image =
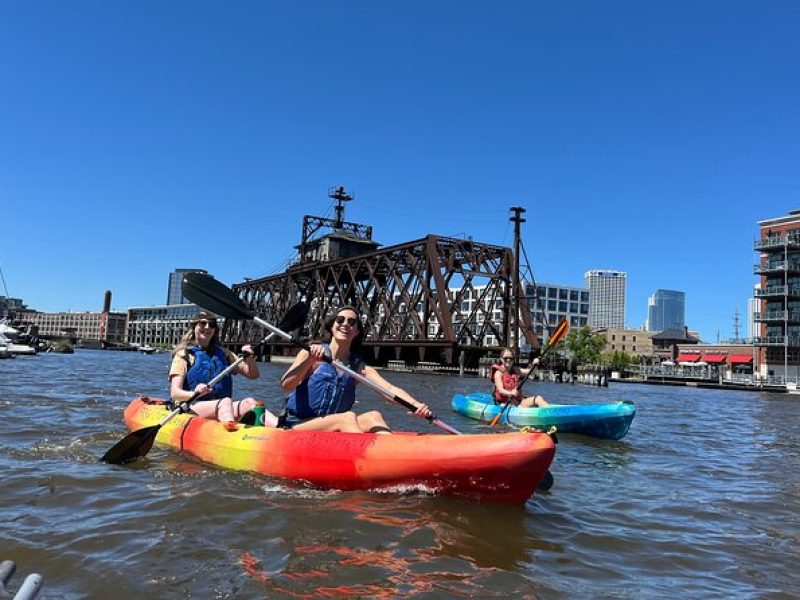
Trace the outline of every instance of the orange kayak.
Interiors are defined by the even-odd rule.
[[[474,435],[455,435],[416,433],[396,433],[388,435],[329,432],[308,432],[240,425],[239,431],[229,432],[217,421],[182,413],[164,424],[159,431],[156,442],[170,446],[210,464],[282,479],[305,482],[319,488],[346,490],[377,489],[406,489],[410,486],[440,494],[461,496],[482,501],[524,503],[532,494],[547,472],[555,453],[554,443],[547,434],[518,432]],[[131,431],[158,424],[168,413],[164,400],[136,397],[125,410],[125,423]]]

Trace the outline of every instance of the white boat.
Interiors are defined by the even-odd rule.
[[[0,346],[5,347],[7,351],[14,355],[34,355],[37,353],[35,348],[31,345],[19,343],[16,341],[19,331],[6,323],[8,322],[0,322]]]
[[[142,346],[137,347],[139,351],[146,354],[150,354],[154,353],[156,349],[146,344]]]

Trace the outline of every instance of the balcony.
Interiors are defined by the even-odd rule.
[[[766,274],[792,272],[800,272],[800,261],[788,261],[782,260],[780,261],[764,262],[754,265],[754,274]]]
[[[780,297],[800,297],[800,286],[792,286],[780,285],[778,286],[769,286],[764,289],[756,289],[754,292],[755,297],[759,298]]]
[[[800,234],[793,233],[786,236],[773,236],[754,241],[754,247],[755,251],[773,252],[777,250],[790,249],[795,249],[800,248]]]
[[[800,322],[800,311],[771,310],[766,312],[757,312],[753,313],[754,320],[761,322],[791,322],[796,323]]]
[[[757,337],[753,338],[753,345],[761,347],[787,347],[794,348],[800,346],[800,337],[794,336],[789,336],[788,338],[785,336],[768,336],[766,337]]]

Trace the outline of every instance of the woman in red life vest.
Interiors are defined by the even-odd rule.
[[[522,369],[515,363],[513,351],[508,348],[504,348],[501,353],[501,363],[492,367],[492,379],[495,387],[494,394],[495,403],[500,404],[510,403],[522,407],[540,407],[550,405],[542,396],[538,395],[525,397],[519,387],[521,379],[538,366],[539,358],[533,360],[530,367],[526,369]]]

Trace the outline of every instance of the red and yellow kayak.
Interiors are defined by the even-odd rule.
[[[555,453],[554,443],[547,434],[521,432],[474,435],[456,435],[405,433],[386,435],[331,432],[307,432],[241,425],[238,431],[229,432],[218,421],[182,414],[163,424],[155,441],[173,447],[205,462],[231,469],[247,471],[278,478],[306,482],[319,488],[347,490],[401,488],[413,485],[441,494],[462,496],[484,501],[523,503],[530,497],[547,472]],[[162,399],[135,398],[126,409],[124,416],[127,427],[132,431],[157,424],[169,414]]]

